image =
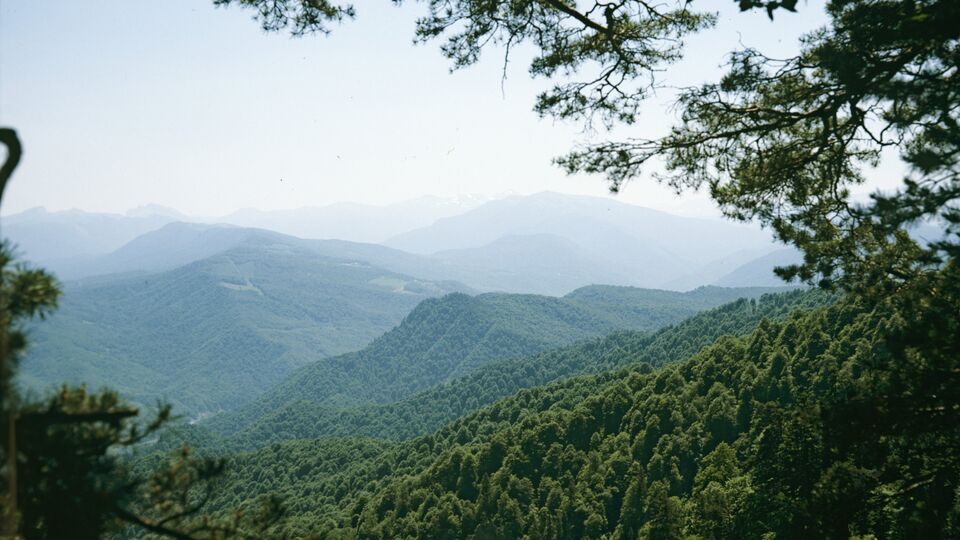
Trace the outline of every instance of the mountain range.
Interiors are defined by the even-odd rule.
[[[94,387],[108,385],[144,405],[165,398],[189,415],[235,409],[253,401],[299,367],[357,350],[371,342],[380,344],[392,334],[373,340],[402,321],[430,309],[429,302],[410,313],[422,300],[455,292],[473,293],[497,288],[535,289],[554,261],[532,250],[529,257],[503,260],[503,270],[450,254],[416,255],[379,245],[333,240],[301,239],[271,231],[233,226],[172,222],[136,238],[108,254],[79,258],[59,271],[68,278],[61,309],[34,330],[30,358],[21,374],[22,384],[35,389],[66,381],[83,381]],[[408,394],[450,377],[463,375],[487,360],[528,354],[622,328],[653,329],[752,291],[674,293],[620,288],[615,294],[602,294],[605,288],[589,287],[560,298],[526,295],[483,295],[461,302],[474,307],[449,320],[435,319],[431,325],[456,321],[485,341],[474,355],[464,343],[446,344],[446,354],[456,354],[457,367],[430,369],[432,379],[403,387]],[[335,381],[341,399],[360,399],[365,391],[344,380]],[[581,264],[558,267],[584,281],[603,274],[600,268],[589,274]],[[399,398],[382,390],[399,380],[385,372],[370,379],[385,397]],[[353,360],[339,357],[324,367],[362,373]],[[399,357],[359,352],[382,368]],[[412,364],[427,369],[429,355]],[[491,347],[490,343],[509,344],[506,348]],[[464,250],[473,256],[481,250]]]
[[[334,239],[299,238],[275,231],[229,224],[186,222],[182,213],[156,206],[142,207],[121,215],[33,210],[3,219],[4,232],[29,255],[54,271],[66,284],[61,310],[33,331],[31,352],[20,379],[25,386],[36,389],[64,381],[83,381],[94,387],[109,385],[142,404],[165,398],[190,415],[236,409],[252,403],[299,368],[325,361],[323,370],[337,392],[324,399],[314,389],[310,399],[323,406],[374,403],[369,384],[332,376],[337,371],[370,375],[383,399],[397,399],[448,379],[463,376],[487,361],[525,355],[619,329],[652,330],[749,292],[700,289],[687,295],[648,290],[668,282],[778,285],[764,273],[790,256],[774,250],[763,232],[734,224],[679,217],[606,199],[543,193],[489,201],[422,199],[385,207],[337,205],[286,212],[247,212],[230,218],[318,236],[357,220],[402,233],[380,244]],[[462,302],[457,318],[432,320],[431,326],[458,323],[450,338],[474,331],[478,343],[453,342],[415,360],[382,352],[392,337],[412,326],[407,322],[374,342],[384,332],[433,308],[422,300],[455,292],[471,294],[500,290],[512,294],[448,297],[439,306]],[[412,383],[385,369],[392,361],[417,368],[430,377]],[[599,283],[642,288],[611,289],[586,286]],[[399,383],[397,393],[383,390]]]
[[[343,204],[276,212],[243,211],[218,220],[234,223],[184,222],[184,216],[159,207],[146,207],[132,211],[127,216],[91,214],[74,211],[51,213],[36,210],[4,218],[4,234],[18,244],[28,258],[54,271],[63,280],[130,271],[151,272],[170,269],[225,250],[248,236],[270,234],[249,225],[264,227],[275,233],[295,233],[304,247],[326,256],[354,258],[389,270],[431,280],[455,280],[479,291],[496,291],[560,296],[585,285],[606,284],[688,291],[702,285],[742,286],[782,284],[771,272],[775,264],[796,259],[797,254],[777,247],[763,230],[724,221],[680,217],[608,199],[545,193],[482,202],[472,199],[450,202],[437,199],[423,199],[382,207]],[[360,223],[373,223],[382,230],[403,231],[379,244],[354,240],[385,236],[361,231]],[[102,228],[126,231],[94,244],[82,242],[82,237],[97,236]],[[296,243],[292,236],[283,241]]]

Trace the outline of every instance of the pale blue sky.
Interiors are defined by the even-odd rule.
[[[388,0],[356,2],[358,18],[334,29],[333,35],[300,38],[264,34],[245,9],[214,9],[209,0],[2,0],[0,7],[0,122],[19,130],[26,154],[3,202],[4,215],[35,206],[118,212],[146,203],[166,205],[190,214],[219,215],[244,207],[274,209],[352,201],[380,204],[427,195],[552,191],[604,195],[607,189],[599,178],[566,176],[549,161],[585,137],[576,125],[538,119],[531,111],[534,96],[547,83],[530,80],[518,53],[501,92],[501,56],[489,53],[480,65],[451,75],[436,45],[412,46],[413,21],[424,6],[412,3],[397,9]],[[741,41],[774,54],[790,54],[798,35],[824,22],[820,1],[802,5],[800,15],[784,14],[772,23],[761,13],[739,14],[731,0],[699,1],[701,6],[721,8],[721,25],[691,40],[688,60],[669,73],[667,82],[681,86],[716,77],[725,54]],[[678,198],[649,182],[634,182],[619,197],[626,201],[689,215],[711,214],[712,208],[702,195]],[[669,123],[669,91],[648,106],[641,123],[623,134],[656,135]]]

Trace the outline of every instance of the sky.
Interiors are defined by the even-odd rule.
[[[609,197],[604,180],[595,176],[568,176],[550,161],[579,142],[602,139],[610,134],[584,132],[580,125],[539,118],[532,111],[534,98],[548,83],[528,77],[522,51],[513,55],[502,81],[502,55],[491,50],[477,66],[452,73],[437,44],[412,45],[414,22],[425,6],[411,2],[397,8],[387,0],[355,2],[358,18],[335,28],[330,36],[289,37],[283,34],[265,34],[246,9],[213,7],[211,0],[0,0],[0,124],[18,129],[25,155],[4,196],[2,213],[8,215],[36,206],[117,213],[145,204],[161,204],[191,215],[217,216],[243,208],[282,209],[350,201],[382,205],[427,195],[447,197],[468,194],[532,193],[544,190]],[[798,14],[784,13],[771,23],[762,12],[739,14],[733,1],[702,1],[702,5],[721,9],[719,26],[689,40],[687,59],[667,72],[664,82],[672,86],[690,85],[718,78],[726,53],[742,45],[754,46],[775,55],[796,51],[796,37],[826,22],[821,2],[802,3]],[[623,201],[685,215],[708,216],[717,213],[703,193],[679,196],[645,178],[629,184],[617,197]],[[615,135],[654,137],[673,123],[671,91],[664,89],[645,108],[640,123]]]

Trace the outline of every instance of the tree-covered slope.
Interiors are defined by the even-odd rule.
[[[216,443],[220,448],[236,450],[256,448],[269,442],[335,436],[357,436],[398,440],[426,434],[499,399],[513,394],[522,389],[543,385],[558,379],[589,373],[598,373],[632,364],[647,363],[654,366],[687,358],[721,336],[748,334],[763,318],[780,318],[795,309],[820,305],[829,300],[830,296],[810,291],[797,291],[790,293],[764,296],[758,301],[742,299],[696,315],[677,324],[653,333],[622,331],[521,359],[492,362],[465,376],[392,403],[371,405],[342,410],[303,400],[294,402],[266,414],[251,425],[225,440]]]
[[[322,357],[341,354],[361,347],[397,323],[422,300],[457,290],[457,285],[419,280],[355,261],[322,257],[309,250],[257,235],[222,253],[169,271],[137,276],[106,276],[68,284],[59,311],[31,332],[32,343],[20,377],[21,385],[37,388],[68,382],[83,382],[92,387],[110,386],[141,404],[152,405],[159,399],[169,400],[182,415],[227,409],[249,402],[298,367]]]
[[[688,360],[654,369],[646,364],[523,390],[426,436],[393,445],[379,456],[361,456],[331,473],[321,465],[338,454],[329,449],[356,447],[352,439],[328,439],[323,455],[303,451],[310,441],[288,442],[235,458],[226,488],[213,506],[242,502],[268,490],[253,480],[263,471],[287,475],[281,487],[293,516],[283,527],[297,537],[314,531],[325,537],[400,538],[845,538],[850,537],[921,538],[956,537],[960,523],[958,500],[960,426],[954,420],[959,396],[944,374],[958,370],[958,327],[948,325],[957,302],[936,300],[922,320],[909,317],[917,312],[908,303],[873,305],[847,299],[831,307],[796,313],[782,321],[764,320],[747,338],[725,337]],[[937,287],[956,289],[956,284],[942,282]]]
[[[686,293],[611,287],[588,287],[565,298],[490,293],[476,296],[456,294],[423,302],[406,317],[401,324],[360,351],[318,361],[299,369],[256,401],[233,413],[214,418],[204,425],[220,433],[229,434],[298,402],[309,402],[311,409],[346,409],[401,400],[438,384],[458,379],[495,360],[515,359],[621,329],[654,330],[730,299],[761,294],[765,289],[728,289],[706,288]]]

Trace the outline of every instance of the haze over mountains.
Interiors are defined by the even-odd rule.
[[[779,249],[764,231],[732,222],[680,217],[608,199],[548,193],[485,201],[470,197],[454,200],[426,198],[380,207],[342,203],[327,206],[268,212],[245,210],[220,218],[191,219],[160,207],[143,207],[122,215],[92,214],[76,211],[49,213],[39,209],[3,218],[3,233],[18,245],[25,257],[55,271],[63,280],[120,272],[156,272],[198,260],[233,246],[252,235],[268,235],[267,230],[292,235],[283,241],[304,245],[326,256],[354,258],[394,271],[432,280],[455,280],[479,291],[496,291],[562,295],[589,284],[610,284],[686,291],[706,284],[775,286],[782,284],[769,270],[778,262],[790,259],[789,254],[763,259]],[[187,220],[194,226],[172,225]]]
[[[399,233],[430,225],[439,219],[466,212],[486,202],[488,198],[480,196],[465,196],[453,198],[427,196],[384,206],[378,206],[347,202],[338,203],[317,207],[304,207],[291,210],[265,211],[254,209],[243,209],[212,221],[247,227],[267,229],[303,238],[338,239],[357,242],[379,243]]]
[[[79,257],[99,255],[111,252],[140,235],[158,228],[177,219],[167,214],[151,213],[144,215],[135,212],[131,215],[89,213],[78,210],[70,210],[58,212],[48,212],[42,208],[35,208],[27,211],[0,219],[4,237],[15,243],[26,258],[37,263],[56,266],[67,260]]]
[[[396,235],[385,243],[389,246],[416,253],[434,253],[442,250],[481,247],[509,234],[554,234],[587,244],[620,242],[628,235],[653,249],[659,249],[661,254],[699,262],[710,261],[736,250],[755,248],[769,241],[769,236],[756,229],[721,221],[682,217],[605,198],[574,196],[550,192],[525,196],[512,196],[492,201],[460,215],[441,219],[431,226]],[[719,245],[714,241],[721,238],[729,241],[730,245]],[[605,240],[606,235],[615,236],[610,241]],[[622,250],[631,246],[619,245]]]
[[[723,221],[686,218],[603,198],[579,197],[547,192],[523,197],[510,197],[490,202],[463,214],[439,220],[430,226],[398,235],[385,242],[388,246],[415,253],[432,254],[446,261],[483,271],[489,281],[482,285],[493,288],[503,287],[511,272],[520,275],[535,275],[544,289],[540,292],[551,294],[549,289],[570,290],[590,279],[592,283],[601,283],[685,290],[710,283],[745,263],[774,249],[769,235],[755,228]]]

